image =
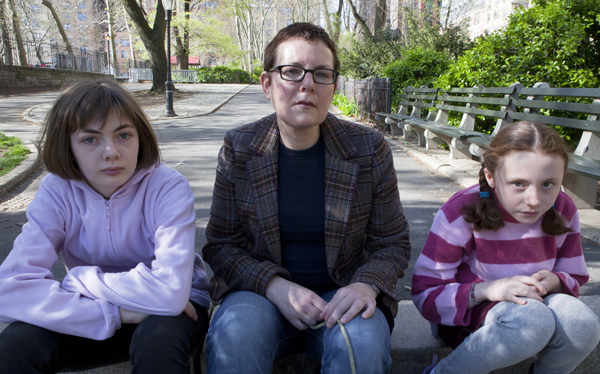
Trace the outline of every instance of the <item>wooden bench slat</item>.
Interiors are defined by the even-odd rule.
[[[509,104],[512,98],[495,98],[475,97],[457,96],[445,95],[441,95],[437,97],[437,101],[461,102],[466,103],[486,104],[499,105],[503,106]]]
[[[523,88],[520,92],[520,96],[546,96],[569,97],[581,97],[596,98],[600,98],[600,88]]]
[[[516,103],[517,107],[531,108],[542,109],[557,110],[573,112],[577,112],[589,114],[600,115],[600,105],[598,104],[571,103],[565,102],[544,101],[540,100],[529,100],[519,99]]]
[[[514,93],[516,87],[481,87],[483,88],[477,87],[479,88],[451,88],[451,90],[446,92],[454,93],[477,94],[501,94],[506,95]]]
[[[499,118],[506,118],[508,112],[504,111],[500,111],[483,109],[475,108],[469,108],[461,106],[457,106],[447,105],[437,105],[436,108],[442,110],[454,111],[464,113],[479,115],[494,117]]]
[[[587,131],[593,131],[597,132],[600,131],[600,122],[559,117],[549,116],[536,114],[526,113],[514,113],[512,117],[516,120],[522,120],[535,121],[547,124],[584,130]]]

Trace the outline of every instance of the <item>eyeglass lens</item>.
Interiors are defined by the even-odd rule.
[[[297,66],[282,66],[280,70],[282,78],[286,80],[295,81],[299,81],[303,80],[307,70]],[[335,73],[333,70],[325,69],[314,69],[313,76],[314,81],[318,83],[330,84],[334,82],[335,78]]]

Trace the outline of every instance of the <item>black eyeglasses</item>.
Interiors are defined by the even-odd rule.
[[[322,68],[314,69],[306,69],[299,66],[289,65],[279,65],[269,70],[269,72],[274,72],[275,70],[279,70],[281,78],[286,81],[301,82],[305,77],[307,72],[312,73],[314,82],[326,85],[330,85],[335,83],[339,72],[331,69]]]

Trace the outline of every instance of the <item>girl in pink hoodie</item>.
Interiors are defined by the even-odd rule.
[[[0,334],[0,373],[49,373],[84,370],[130,360],[138,373],[190,373],[190,354],[203,342],[208,324],[207,311],[209,304],[207,275],[201,258],[195,251],[195,223],[194,196],[186,179],[179,173],[162,165],[157,141],[151,125],[143,111],[130,94],[113,81],[81,81],[64,91],[51,109],[41,135],[42,155],[50,174],[45,177],[27,211],[28,222],[15,242],[12,250],[0,267],[0,322],[11,324]],[[63,280],[56,280],[50,270],[59,260],[61,253],[68,271]]]

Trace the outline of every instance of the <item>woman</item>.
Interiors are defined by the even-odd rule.
[[[352,344],[357,371],[361,373],[386,373],[391,367],[390,334],[397,309],[396,283],[406,267],[410,252],[408,225],[402,212],[393,160],[389,146],[380,134],[365,127],[340,120],[328,113],[334,95],[339,66],[335,45],[321,27],[299,22],[282,29],[266,48],[261,82],[265,95],[272,103],[276,113],[255,122],[230,131],[220,152],[210,220],[206,230],[207,242],[202,253],[215,274],[211,282],[211,297],[222,302],[214,317],[208,336],[207,355],[209,373],[233,372],[270,373],[275,361],[298,351],[304,351],[321,360],[323,372],[351,372],[349,354],[338,321],[346,327]],[[323,321],[327,328],[307,329]]]

